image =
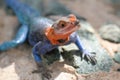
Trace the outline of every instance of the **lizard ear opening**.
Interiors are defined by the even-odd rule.
[[[56,27],[56,23],[54,23],[54,25],[53,23],[51,27],[55,28]]]

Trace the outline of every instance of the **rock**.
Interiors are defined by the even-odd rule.
[[[113,58],[115,62],[119,63],[120,65],[120,47],[119,45],[118,50],[114,56],[114,58]]]
[[[97,73],[93,73],[85,78],[87,79],[85,80],[119,80],[120,72],[118,72],[114,70],[115,71],[110,71],[109,73],[107,72],[101,72],[101,71]]]
[[[60,54],[60,53],[58,49],[53,49],[53,50],[44,55],[44,61],[49,65],[55,62],[56,61],[60,60],[61,55]]]
[[[100,35],[102,38],[113,42],[120,43],[120,35],[119,37],[120,33],[120,27],[114,24],[109,24],[102,26],[99,31]]]
[[[52,70],[53,71],[52,76],[53,76],[52,79],[49,80],[84,80],[84,78],[77,74],[75,69],[71,66],[68,65],[63,62],[59,62],[57,61],[53,63],[50,67]]]
[[[119,51],[118,50],[118,44],[117,43],[113,43],[106,40],[104,40],[100,38],[100,42],[102,47],[106,49],[111,57],[114,57],[115,52]]]
[[[95,52],[96,54],[97,64],[95,65],[94,66],[88,63],[84,60],[82,62],[81,59],[80,54],[81,54],[78,50],[78,48],[73,44],[67,46],[63,46],[64,49],[65,47],[66,52],[65,51],[64,55],[66,54],[66,56],[68,52],[69,55],[73,55],[72,57],[75,59],[71,60],[72,58],[69,59],[69,58],[67,57],[65,57],[66,59],[67,60],[67,58],[68,58],[68,60],[67,62],[70,64],[71,64],[76,67],[78,68],[76,69],[78,73],[90,73],[100,71],[109,71],[112,65],[113,65],[113,61],[111,57],[109,56],[107,52],[100,44],[96,36],[95,37],[95,32],[94,30],[89,23],[85,22],[81,22],[81,24],[82,26],[78,32],[80,36],[82,42],[85,48],[91,52]],[[71,62],[73,61],[74,63]]]
[[[120,43],[118,47],[118,51],[120,54]]]
[[[120,53],[116,53],[114,56],[114,58],[113,58],[115,62],[120,63]]]

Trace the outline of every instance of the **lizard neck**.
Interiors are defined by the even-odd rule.
[[[48,39],[49,41],[50,39],[50,42],[54,45],[62,45],[69,41],[69,39],[70,33],[66,34],[56,34],[53,28],[51,27],[49,27],[45,30],[45,34]]]

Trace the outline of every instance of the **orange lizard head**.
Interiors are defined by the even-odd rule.
[[[69,38],[70,34],[74,32],[79,29],[80,25],[79,22],[74,15],[70,14],[72,15],[66,16],[68,17],[63,17],[55,22],[52,26],[52,27],[46,29],[45,34],[52,44],[54,45],[58,44],[56,45],[60,45],[64,44],[69,41]]]
[[[70,33],[74,32],[79,29],[80,26],[79,21],[80,20],[77,20],[76,16],[75,16],[72,14],[68,15],[70,16],[64,17],[63,17],[55,22],[52,26],[54,30],[54,33],[57,34],[65,35],[66,34],[72,34]]]

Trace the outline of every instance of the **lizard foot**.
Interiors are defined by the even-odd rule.
[[[38,70],[35,70],[31,72],[34,73],[41,73],[43,78],[47,78],[48,80],[53,77],[51,75],[52,71],[47,68],[42,62],[39,63],[37,63]]]
[[[88,62],[89,62],[93,65],[95,65],[97,62],[96,57],[95,59],[96,53],[95,52],[91,52],[91,53],[86,50],[84,50],[82,55],[82,59],[84,59]]]

